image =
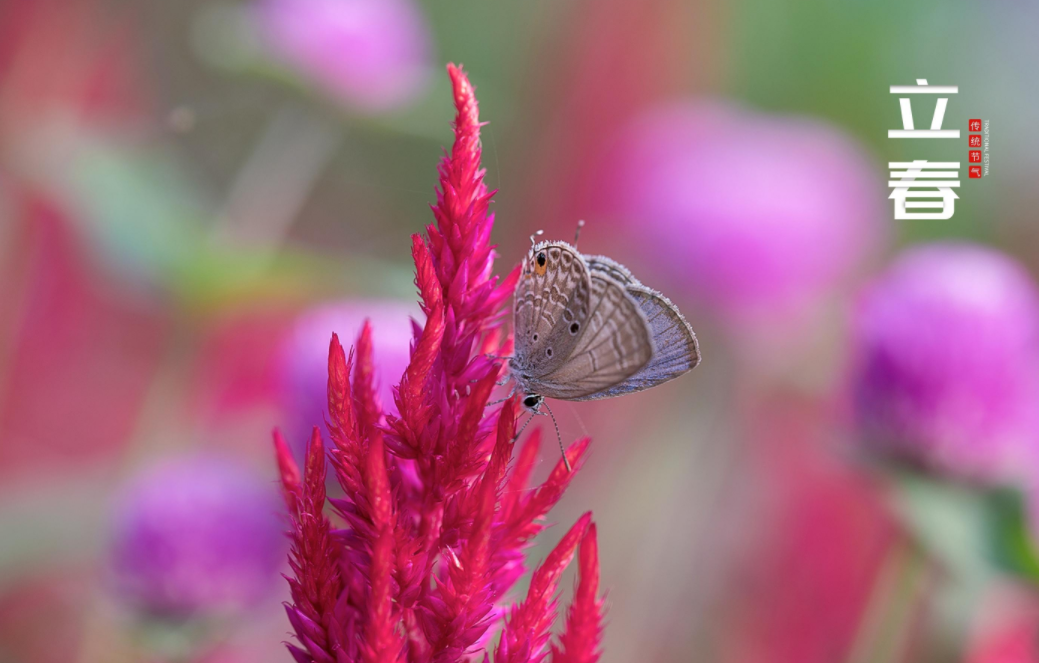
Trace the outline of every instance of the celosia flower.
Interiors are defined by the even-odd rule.
[[[393,411],[393,388],[409,362],[412,327],[409,317],[419,311],[414,305],[390,300],[348,300],[323,305],[307,310],[298,317],[282,345],[279,360],[283,397],[288,415],[299,425],[289,429],[307,431],[316,422],[323,422],[327,406],[328,339],[331,330],[354,339],[367,318],[373,328],[374,380],[380,405]]]
[[[291,602],[287,609],[298,643],[288,646],[298,663],[414,661],[441,663],[483,658],[498,627],[503,629],[495,660],[513,662],[541,661],[546,655],[550,627],[556,616],[556,593],[561,573],[581,544],[581,582],[558,660],[596,661],[603,606],[596,596],[598,566],[590,514],[583,515],[535,572],[526,599],[506,611],[507,594],[524,571],[523,551],[544,526],[542,520],[574,478],[561,459],[545,482],[533,490],[526,487],[538,453],[539,436],[531,435],[512,464],[518,405],[515,397],[495,409],[487,406],[510,344],[501,320],[519,270],[500,281],[491,275],[494,253],[489,241],[493,219],[480,165],[479,122],[474,91],[462,71],[449,65],[457,111],[454,148],[440,166],[440,187],[433,210],[437,223],[428,227],[428,241],[415,234],[411,242],[425,324],[416,330],[409,363],[394,393],[396,415],[380,407],[373,384],[372,326],[365,324],[349,357],[333,334],[328,361],[328,413],[333,471],[345,497],[329,500],[346,527],[338,530],[324,513],[325,451],[319,429],[314,429],[302,475],[279,434],[275,438],[285,498],[292,518]],[[566,454],[575,472],[580,468],[589,440],[572,443]]]
[[[261,0],[255,7],[255,18],[264,41],[275,56],[348,106],[367,112],[391,110],[412,100],[423,88],[430,72],[430,39],[429,29],[419,7],[410,0]]]
[[[985,479],[1007,478],[1014,466],[1029,466],[1037,442],[1039,407],[1039,293],[1029,275],[1011,259],[993,250],[970,245],[939,244],[908,250],[865,294],[856,316],[856,363],[853,378],[857,412],[865,441],[875,450],[897,455],[928,467],[962,477]]]
[[[124,600],[150,613],[177,617],[242,608],[271,592],[283,560],[285,546],[268,483],[248,469],[221,457],[195,456],[166,461],[135,476],[119,496],[115,513],[111,563],[116,589]]]
[[[627,223],[640,240],[632,245],[652,248],[645,259],[669,271],[672,280],[728,320],[738,322],[795,317],[850,276],[877,243],[884,191],[859,147],[835,129],[813,120],[773,117],[718,103],[692,102],[655,108],[638,117],[619,139],[605,179],[604,194],[609,214]]]

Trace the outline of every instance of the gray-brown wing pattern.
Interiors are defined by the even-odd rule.
[[[532,248],[525,260],[515,294],[514,327],[515,350],[513,362],[515,372],[529,379],[546,375],[553,372],[565,362],[580,338],[580,332],[588,315],[591,281],[587,267],[579,253],[564,242],[543,242]]]
[[[589,314],[576,344],[564,363],[555,370],[533,381],[530,386],[534,392],[548,397],[569,400],[585,400],[636,373],[650,361],[654,354],[654,347],[648,322],[634,299],[627,294],[623,285],[606,274],[595,272],[590,275],[591,289]]]
[[[641,284],[626,267],[608,257],[599,255],[584,255],[583,257],[591,272],[600,272],[606,274],[625,287]]]
[[[697,340],[691,327],[672,302],[660,293],[642,285],[627,286],[627,293],[635,300],[646,317],[653,336],[656,352],[650,361],[637,372],[618,383],[611,385],[596,393],[588,395],[584,400],[607,398],[644,390],[671,380],[689,371],[699,363],[700,357]]]

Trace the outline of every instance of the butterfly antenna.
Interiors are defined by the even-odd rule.
[[[544,403],[549,415],[553,422],[557,436],[564,463],[568,473],[573,472],[569,461],[566,455],[558,425],[553,413],[547,402]]]
[[[575,232],[574,248],[576,249],[578,244],[579,238],[581,231],[585,224],[585,220],[578,220],[577,225]]]
[[[532,247],[536,244],[535,237],[539,237],[539,236],[543,235],[544,231],[543,230],[539,230],[530,236],[530,240],[532,245]]]

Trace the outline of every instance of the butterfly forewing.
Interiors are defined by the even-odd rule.
[[[594,272],[590,274],[591,290],[588,315],[577,341],[565,362],[553,371],[537,379],[535,384],[531,385],[536,392],[548,397],[570,400],[594,399],[594,394],[622,382],[642,369],[654,356],[654,347],[648,322],[635,300],[626,291],[623,285],[602,272]]]
[[[589,311],[589,299],[592,287],[588,269],[580,254],[564,243],[541,243],[530,251],[524,264],[520,281],[516,287],[514,316],[515,363],[521,374],[534,378],[552,373],[565,363],[577,344],[584,321]]]

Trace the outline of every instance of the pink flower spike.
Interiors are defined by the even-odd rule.
[[[349,381],[353,359],[353,351],[348,359],[340,342],[337,334],[333,332],[329,346],[328,369],[328,404],[330,419],[330,429],[334,437],[343,437],[353,439],[357,438],[357,426],[350,389]]]
[[[356,363],[354,367],[353,382],[353,405],[358,421],[359,433],[364,436],[370,435],[373,429],[381,422],[382,414],[375,383],[375,370],[373,359],[372,327],[370,320],[366,319],[356,341]]]
[[[334,626],[336,619],[335,611],[343,586],[338,564],[339,551],[332,541],[330,521],[322,514],[325,497],[325,453],[319,430],[315,426],[307,452],[303,479],[292,518],[293,529],[290,533],[291,547],[289,562],[294,574],[289,579],[291,602],[286,608],[297,637],[304,649],[289,646],[297,660],[303,657],[313,661],[334,661],[339,635]]]
[[[596,525],[592,522],[580,545],[578,565],[578,579],[572,604],[569,611],[565,632],[560,638],[560,647],[552,646],[552,663],[596,663],[601,655],[600,647],[603,627],[604,601],[598,597],[599,577],[599,567]]]
[[[408,364],[392,393],[396,410],[384,411],[378,402],[372,326],[365,324],[348,354],[333,333],[328,353],[328,426],[332,442],[331,461],[344,494],[329,499],[343,528],[334,531],[324,514],[326,457],[320,434],[315,429],[302,476],[280,435],[274,439],[281,481],[292,515],[288,618],[299,642],[288,647],[298,663],[455,663],[491,659],[488,653],[499,640],[497,663],[540,661],[545,657],[560,577],[582,541],[582,572],[567,652],[597,652],[598,631],[584,626],[602,611],[595,601],[597,578],[594,536],[587,537],[591,514],[584,515],[534,573],[526,601],[514,607],[506,625],[504,600],[525,571],[524,551],[580,468],[589,440],[578,440],[566,451],[573,473],[560,460],[544,484],[532,491],[526,488],[538,457],[540,435],[534,431],[513,464],[519,398],[510,398],[500,408],[488,406],[512,342],[503,324],[518,271],[501,280],[493,275],[494,251],[489,242],[493,221],[480,162],[479,121],[473,89],[461,69],[449,67],[456,108],[454,147],[441,163],[434,224],[411,241],[424,322],[413,321]]]
[[[572,559],[578,545],[584,537],[591,522],[591,513],[587,512],[580,518],[534,572],[526,600],[513,608],[511,616],[506,625],[495,658],[495,663],[537,663],[544,658],[543,650],[549,639],[549,630],[556,617],[557,600],[555,595],[561,575]]]
[[[372,519],[376,531],[371,554],[370,581],[370,595],[368,603],[368,620],[365,632],[365,642],[362,652],[364,663],[394,663],[400,659],[402,643],[395,631],[397,620],[393,612],[393,583],[395,535],[396,518],[393,509],[392,497],[387,470],[382,434],[376,430],[369,445],[367,457],[367,480]]]
[[[290,514],[295,515],[297,508],[297,501],[301,488],[302,481],[299,469],[293,458],[288,445],[279,431],[276,428],[273,432],[273,439],[283,495]]]

